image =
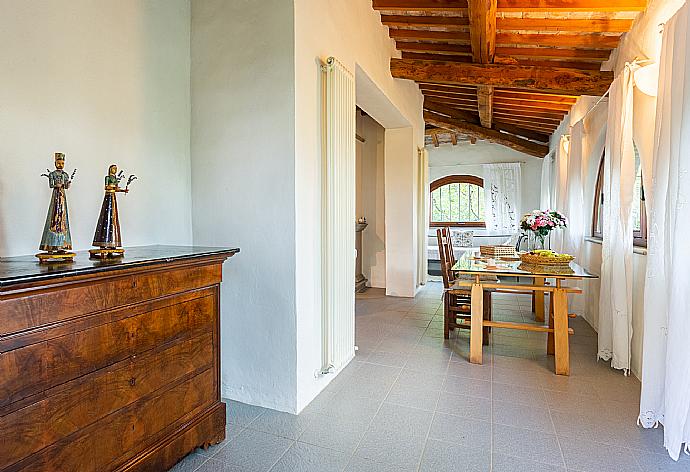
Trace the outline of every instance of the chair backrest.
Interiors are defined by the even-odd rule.
[[[451,231],[449,227],[442,228],[443,232],[446,243],[445,247],[446,249],[446,258],[451,267],[457,262],[453,248],[452,235]]]
[[[449,252],[449,247],[450,239],[446,234],[448,233],[446,228],[439,228],[437,231],[437,237],[439,252],[441,270],[444,286],[448,290],[454,281],[453,272],[449,269],[454,265],[450,263],[448,252]],[[452,254],[452,247],[450,250]]]

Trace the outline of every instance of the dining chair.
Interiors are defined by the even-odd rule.
[[[450,232],[448,228],[438,228],[437,233],[441,270],[444,287],[443,299],[444,313],[444,338],[449,339],[450,332],[456,328],[469,329],[471,314],[471,290],[467,287],[457,285],[455,275],[451,269],[454,264],[450,256],[453,252],[452,242],[450,238]],[[485,290],[483,303],[485,320],[491,320],[491,290]],[[487,346],[490,332],[490,327],[484,327],[483,343]]]

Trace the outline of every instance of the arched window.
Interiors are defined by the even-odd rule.
[[[483,179],[475,176],[467,175],[451,175],[439,179],[431,183],[430,189],[431,193],[430,226],[481,227],[485,227],[484,212],[484,196]]]
[[[634,246],[647,247],[647,221],[644,188],[643,184],[641,162],[638,147],[634,145],[636,177],[633,198],[633,238]],[[602,238],[603,230],[603,211],[605,203],[604,188],[603,189],[604,177],[604,156],[602,156],[599,167],[595,189],[592,230],[591,235],[596,238]]]

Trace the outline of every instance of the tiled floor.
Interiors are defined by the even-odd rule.
[[[348,471],[352,472],[435,471],[554,472],[558,471],[603,472],[690,471],[690,460],[686,455],[676,464],[665,454],[661,429],[644,430],[636,426],[640,383],[633,377],[627,377],[596,361],[596,339],[594,331],[581,319],[570,320],[576,334],[571,336],[572,374],[568,379],[552,374],[552,359],[545,355],[545,334],[496,329],[486,350],[484,366],[468,364],[468,332],[456,333],[449,342],[442,339],[441,286],[432,282],[415,300],[385,297],[380,290],[370,290],[357,300],[357,357],[302,414],[296,416],[228,401],[228,440],[206,451],[198,450],[175,467],[174,472]],[[532,321],[529,296],[494,295],[494,319]]]

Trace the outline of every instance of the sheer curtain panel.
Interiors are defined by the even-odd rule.
[[[485,217],[487,230],[495,232],[517,232],[521,213],[521,168],[520,163],[504,163],[500,164],[484,164]]]
[[[664,425],[664,445],[673,459],[678,460],[683,444],[690,442],[690,289],[690,246],[687,239],[690,234],[690,54],[688,33],[689,23],[688,6],[683,6],[664,28],[657,104],[652,188],[646,190],[649,213],[649,235],[645,291],[642,390],[639,422],[646,428],[655,427],[660,423]]]
[[[603,209],[601,285],[599,305],[598,357],[606,361],[611,361],[612,368],[624,370],[627,375],[630,368],[632,325],[632,300],[633,248],[632,203],[636,171],[633,144],[632,126],[633,102],[633,66],[627,65],[611,85],[610,92],[604,166],[604,192],[606,204]]]

